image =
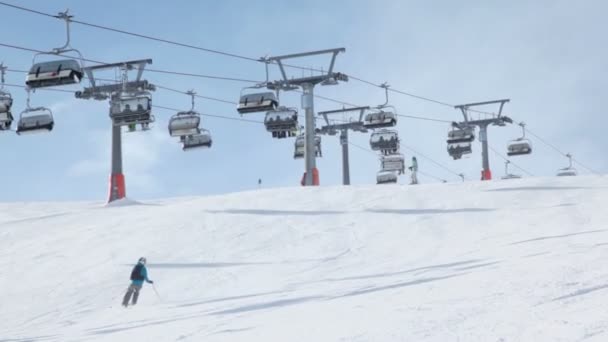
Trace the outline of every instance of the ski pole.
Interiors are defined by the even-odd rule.
[[[152,284],[153,289],[158,298],[161,302],[163,301],[157,290],[155,286],[155,284]]]

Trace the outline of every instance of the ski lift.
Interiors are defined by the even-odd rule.
[[[262,112],[274,110],[278,107],[278,100],[276,95],[272,92],[260,92],[259,89],[263,86],[257,85],[253,87],[244,88],[241,92],[240,99],[239,103],[237,107],[237,111],[241,114],[257,112]]]
[[[0,63],[1,82],[0,87],[0,131],[10,130],[13,121],[13,117],[11,111],[13,100],[10,92],[4,89],[4,77],[6,69],[4,65]]]
[[[513,156],[526,155],[532,153],[532,145],[529,140],[525,138],[525,123],[522,122],[518,124],[522,127],[522,137],[519,138],[510,142],[509,143],[507,149],[507,156]]]
[[[398,177],[396,173],[392,171],[381,171],[377,173],[376,179],[377,183],[375,184],[392,184],[397,183]]]
[[[365,128],[370,129],[387,127],[391,127],[397,125],[397,118],[394,111],[394,108],[389,106],[389,107],[376,108],[372,110],[372,112],[365,115],[363,124]],[[385,110],[387,108],[393,108],[393,111]]]
[[[558,176],[577,176],[578,174],[577,170],[573,167],[571,154],[567,153],[566,156],[569,160],[569,166],[558,170],[557,175]]]
[[[278,107],[277,109],[267,112],[264,121],[267,131],[272,133],[273,138],[283,138],[295,136],[298,125],[298,114],[296,108]]]
[[[405,174],[405,163],[403,154],[396,153],[394,154],[385,155],[381,157],[381,163],[382,171],[395,171],[399,174]]]
[[[70,22],[72,17],[67,11],[58,14],[57,18],[64,19],[66,23],[67,39],[65,45],[59,48],[55,48],[49,52],[41,52],[34,55],[31,68],[26,77],[26,85],[33,89],[37,88],[57,86],[80,83],[83,77],[84,60],[82,55],[77,49],[73,49],[70,45]],[[58,56],[67,52],[74,52],[78,55],[78,59],[65,59],[42,62],[36,62],[37,57],[44,55]]]
[[[394,130],[383,129],[372,133],[370,139],[370,146],[372,150],[377,151],[381,151],[386,154],[393,153],[397,153],[400,146],[399,141],[398,132]]]
[[[155,121],[154,117],[151,113],[151,107],[152,97],[150,93],[146,91],[142,91],[132,94],[133,93],[122,92],[117,98],[113,98],[110,103],[111,104],[110,115],[115,126],[128,126],[130,131],[134,131],[135,125],[140,123],[142,126],[142,130],[147,130],[149,124]]]
[[[182,145],[182,151],[188,151],[199,148],[210,148],[212,145],[212,139],[211,135],[209,131],[205,129],[201,129],[199,134],[184,136],[181,137]]]
[[[296,139],[294,145],[294,159],[299,159],[304,158],[305,154],[305,147],[306,143],[305,134],[300,134]],[[315,157],[322,157],[321,144],[321,138],[319,135],[315,135],[314,141],[315,145]]]
[[[52,131],[54,124],[52,113],[50,109],[43,107],[39,107],[31,108],[27,107],[20,115],[20,119],[19,119],[16,133],[20,135],[27,134],[39,133],[48,132]]]
[[[30,96],[31,90],[30,88],[26,88],[27,95],[26,108],[20,113],[16,133],[20,135],[38,133],[49,132],[53,130],[54,122],[52,112],[49,108],[43,107],[30,107]]]
[[[452,143],[448,144],[447,149],[448,152],[451,157],[455,160],[461,159],[463,155],[472,153],[472,144],[469,142],[461,142],[457,143]]]
[[[508,160],[506,161],[505,162],[505,175],[502,177],[500,177],[504,180],[513,179],[519,179],[523,177],[520,175],[508,173],[508,166],[511,162]]]
[[[196,135],[200,133],[199,127],[201,119],[199,113],[194,110],[194,98],[195,94],[192,90],[186,93],[192,97],[192,108],[188,111],[181,111],[171,117],[169,121],[168,128],[170,136],[173,137],[189,136]]]
[[[475,139],[474,127],[470,126],[467,126],[462,128],[458,127],[453,127],[448,133],[447,143],[450,144],[456,143],[473,142]]]

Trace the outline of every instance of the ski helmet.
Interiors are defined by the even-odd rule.
[[[146,259],[145,257],[141,257],[140,259],[139,257],[138,263],[141,264],[146,264]]]

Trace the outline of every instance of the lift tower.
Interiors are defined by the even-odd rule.
[[[84,68],[83,70],[86,74],[90,82],[91,87],[85,87],[83,91],[79,91],[75,93],[76,98],[84,99],[105,100],[117,98],[122,91],[135,92],[148,90],[153,92],[156,87],[147,81],[141,79],[144,69],[147,64],[152,64],[152,59],[143,59],[109,64],[105,64]],[[126,187],[122,164],[122,137],[121,126],[112,122],[112,140],[111,171],[108,203],[112,202],[126,197]],[[119,83],[98,85],[94,75],[94,71],[108,70],[109,69],[119,69],[123,71],[123,80]],[[137,70],[137,75],[134,81],[127,81],[125,77],[127,72],[131,70]]]
[[[464,104],[455,106],[455,109],[460,109],[464,117],[464,121],[460,123],[452,123],[453,126],[463,129],[467,127],[475,126],[479,127],[479,139],[482,144],[482,165],[481,180],[491,180],[492,176],[490,168],[489,159],[488,143],[487,128],[489,125],[504,126],[508,123],[514,122],[508,117],[502,115],[502,111],[504,104],[510,101],[510,99],[502,99],[500,100],[488,101],[484,102]],[[500,104],[498,114],[495,118],[488,119],[470,120],[469,108],[472,107],[489,105],[492,104]]]
[[[350,185],[349,151],[348,146],[348,129],[357,132],[366,133],[369,131],[364,127],[363,116],[365,111],[371,108],[367,106],[365,107],[359,107],[319,112],[318,114],[324,117],[326,125],[315,131],[320,134],[335,135],[340,131],[340,143],[342,147],[342,161],[343,181],[343,185]],[[355,112],[359,110],[359,116],[358,120],[339,124],[331,124],[328,115],[351,112]]]
[[[282,80],[267,82],[267,88],[275,90],[293,90],[298,88],[302,88],[302,107],[305,111],[305,171],[302,184],[306,186],[319,185],[319,175],[316,167],[315,142],[314,92],[314,88],[316,84],[327,85],[336,85],[340,81],[348,81],[347,75],[337,73],[333,71],[336,57],[341,52],[345,52],[345,48],[332,49],[301,53],[271,57],[264,57],[259,59],[267,64],[272,63],[278,64],[282,76]],[[322,72],[322,74],[298,78],[288,78],[285,69],[284,60],[321,55],[331,54],[331,61],[327,72]]]

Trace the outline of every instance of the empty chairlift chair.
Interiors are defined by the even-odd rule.
[[[54,121],[52,113],[50,109],[43,107],[37,107],[35,108],[28,108],[21,113],[19,119],[16,133],[20,135],[27,134],[39,133],[48,132],[52,131],[54,125]]]
[[[399,174],[405,174],[405,162],[403,154],[390,154],[388,155],[384,155],[381,159],[381,163],[382,171],[387,171],[396,172]]]
[[[378,171],[376,178],[377,184],[390,184],[397,183],[398,177],[396,173],[392,171],[380,171],[379,173]]]
[[[387,109],[392,107],[388,107],[380,109],[375,109],[370,113],[366,114],[364,118],[364,127],[370,129],[389,127],[395,126],[397,122],[397,118],[395,112]]]
[[[522,137],[519,138],[510,142],[509,143],[507,149],[507,156],[513,156],[526,155],[532,153],[532,145],[529,140],[525,138],[525,123],[518,123],[522,128],[523,133]]]
[[[569,153],[565,155],[569,160],[569,166],[558,170],[557,175],[558,176],[577,176],[578,174],[577,170],[573,167],[572,158],[572,157]]]
[[[186,112],[179,112],[171,117],[169,121],[168,127],[169,133],[171,137],[176,137],[189,136],[196,135],[200,133],[199,127],[201,119],[199,114],[192,111]]]
[[[283,138],[295,136],[298,125],[298,112],[293,108],[280,107],[275,110],[269,111],[266,114],[264,122],[267,131],[271,132],[273,138]]]
[[[398,135],[397,131],[393,130],[384,129],[372,133],[370,137],[370,146],[372,150],[376,151],[380,151],[386,154],[397,153],[400,147]]]
[[[150,92],[141,92],[133,94],[127,93],[122,93],[118,98],[111,101],[111,105],[110,116],[113,120],[113,124],[117,126],[129,126],[131,130],[137,124],[141,124],[142,128],[146,129],[149,123],[154,122],[154,117],[151,113],[152,99]]]
[[[182,136],[181,138],[183,151],[189,151],[195,149],[206,148],[210,148],[212,145],[212,139],[211,135],[209,131],[205,129],[200,129],[200,133],[195,135]]]
[[[13,100],[10,93],[4,90],[0,90],[0,131],[10,130],[12,123],[14,119],[12,115],[11,111]]]
[[[254,88],[245,88],[241,93],[239,103],[237,107],[237,111],[241,114],[257,112],[265,112],[273,110],[278,107],[278,101],[275,93],[271,92],[259,92],[259,86]],[[251,89],[257,89],[257,91],[253,91],[253,93]]]
[[[37,63],[33,64],[26,78],[26,85],[31,88],[37,88],[76,84],[80,82],[83,77],[83,72],[80,64],[78,61],[71,59],[66,59],[64,60],[60,60]]]

